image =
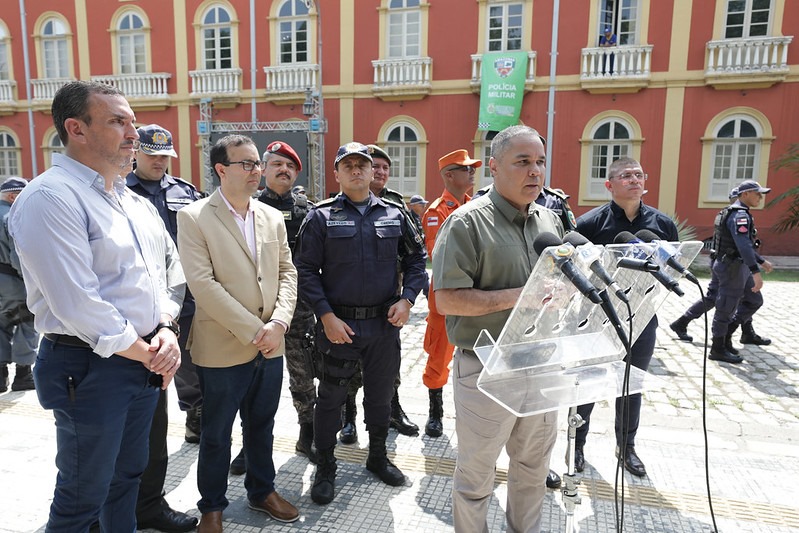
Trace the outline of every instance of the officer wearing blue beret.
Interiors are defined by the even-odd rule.
[[[296,247],[295,262],[298,272],[300,296],[310,304],[317,316],[316,343],[322,360],[319,376],[318,399],[314,415],[314,442],[318,451],[318,464],[311,492],[312,501],[325,505],[335,498],[336,459],[334,453],[337,432],[341,426],[339,415],[347,395],[347,386],[359,361],[363,372],[365,420],[370,439],[366,467],[385,483],[395,487],[404,484],[405,476],[385,455],[394,384],[400,365],[400,328],[408,321],[410,308],[427,281],[423,243],[410,226],[401,208],[374,195],[369,188],[374,174],[372,157],[364,144],[352,142],[340,147],[335,158],[335,175],[342,191],[334,197],[321,202],[311,209],[300,231]]]

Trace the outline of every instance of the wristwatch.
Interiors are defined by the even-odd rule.
[[[174,321],[175,320],[171,320],[167,322],[161,322],[157,325],[156,330],[157,331],[163,328],[170,329],[174,333],[176,337],[180,337],[180,328],[178,322]]]

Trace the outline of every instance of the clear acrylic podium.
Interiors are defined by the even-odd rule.
[[[567,250],[552,246],[543,251],[504,327],[496,340],[484,329],[473,347],[484,367],[476,383],[482,392],[517,416],[525,416],[622,396],[626,349],[601,307],[582,295],[562,273],[556,264]],[[649,273],[616,267],[621,257],[648,259],[676,281],[682,275],[660,260],[656,243],[602,245],[578,245],[571,256],[574,263],[595,286],[601,289],[605,286],[589,268],[590,258],[597,258],[627,295],[632,313],[632,336],[629,329],[628,307],[608,288],[612,304],[632,344],[670,292]],[[678,252],[675,258],[687,268],[702,249],[702,242],[669,243]],[[629,394],[653,388],[656,378],[637,368],[630,367]]]

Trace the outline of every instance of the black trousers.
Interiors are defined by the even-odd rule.
[[[142,475],[138,495],[136,510],[137,522],[143,522],[159,515],[168,504],[164,498],[164,486],[168,460],[167,441],[166,443],[168,421],[167,392],[161,389],[152,422],[149,440],[149,457],[147,465]]]

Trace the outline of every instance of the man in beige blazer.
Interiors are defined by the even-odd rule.
[[[257,190],[262,166],[256,146],[249,137],[230,134],[215,143],[210,152],[211,165],[220,179],[220,188],[209,197],[191,204],[178,212],[178,243],[188,284],[196,299],[197,307],[188,343],[198,370],[204,403],[198,467],[198,486],[201,496],[198,506],[202,516],[198,532],[222,532],[222,512],[228,505],[226,494],[232,427],[238,410],[241,414],[248,467],[245,482],[250,508],[266,513],[277,521],[292,522],[300,516],[297,509],[281,497],[274,489],[275,470],[272,455],[274,418],[279,402],[283,372],[284,336],[290,324],[296,300],[297,276],[292,262],[282,213],[251,198]]]

